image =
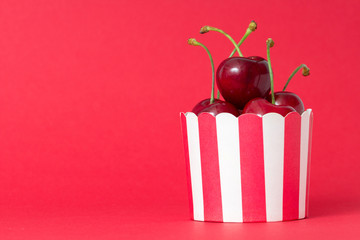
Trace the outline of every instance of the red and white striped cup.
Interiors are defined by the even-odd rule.
[[[236,117],[228,113],[221,113],[215,117],[208,113],[202,113],[198,116],[190,112],[180,114],[181,120],[187,170],[191,213],[194,220],[203,221],[230,222],[268,222],[301,219],[307,217],[308,205],[309,173],[313,115],[310,108],[301,115],[295,112],[284,117],[276,113],[269,113],[261,117],[254,114],[244,114]]]

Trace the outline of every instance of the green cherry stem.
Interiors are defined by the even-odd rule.
[[[274,46],[274,41],[270,38],[268,38],[266,42],[267,46],[267,56],[269,71],[271,86],[271,94],[272,104],[275,104],[274,87],[273,73],[271,65],[270,54],[270,48]]]
[[[236,43],[231,36],[223,31],[223,30],[216,28],[208,26],[205,26],[200,29],[200,33],[203,34],[209,32],[209,31],[213,31],[221,33],[225,36],[232,42],[235,47],[236,51],[238,52],[239,56],[243,56],[239,48]]]
[[[196,46],[200,46],[204,48],[208,54],[208,55],[210,59],[212,71],[212,87],[211,94],[210,103],[211,105],[214,101],[214,97],[215,79],[215,71],[213,59],[211,54],[207,47],[201,43],[197,41],[193,38],[189,38],[191,39],[188,39],[188,44],[191,45]],[[219,92],[218,95],[219,97]]]
[[[244,35],[237,45],[239,48],[242,44],[251,33],[257,29],[257,25],[255,21],[251,21],[251,22]],[[236,48],[234,48],[234,49],[231,53],[229,57],[229,58],[233,56],[235,54],[236,50]],[[241,57],[243,57],[242,55]]]
[[[310,70],[305,64],[301,64],[300,66],[295,69],[288,79],[283,89],[283,91],[285,91],[290,81],[297,72],[301,69],[302,69],[302,75],[304,76],[308,76],[310,74]]]

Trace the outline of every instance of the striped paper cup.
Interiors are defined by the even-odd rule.
[[[276,113],[269,113],[261,117],[254,114],[244,114],[236,117],[228,113],[221,113],[215,117],[208,113],[202,113],[198,116],[190,112],[180,114],[183,133],[183,138],[188,178],[190,205],[192,219],[199,221],[234,222],[268,222],[301,219],[307,217],[308,205],[309,173],[313,114],[311,108],[301,115],[295,112],[291,113],[284,117]]]

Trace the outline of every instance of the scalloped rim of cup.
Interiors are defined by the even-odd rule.
[[[278,113],[273,112],[267,113],[262,116],[260,116],[254,113],[246,113],[242,114],[237,117],[234,116],[233,114],[225,112],[223,113],[218,114],[215,116],[212,114],[205,112],[200,113],[200,114],[196,116],[199,117],[202,115],[208,115],[212,116],[216,118],[217,116],[224,115],[230,115],[234,117],[234,118],[241,118],[242,116],[251,115],[258,116],[256,117],[262,118],[270,114],[273,115],[279,115],[284,118],[288,117],[289,115],[296,114],[300,116],[301,117],[306,114],[310,114],[312,111],[312,109],[310,108],[308,109],[307,109],[301,114],[300,114],[297,112],[292,112],[288,113],[285,117]],[[191,112],[180,112],[180,114],[184,114],[186,116],[190,114],[192,114],[196,115],[195,113]]]

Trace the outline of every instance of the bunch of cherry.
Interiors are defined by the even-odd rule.
[[[252,113],[261,116],[267,113],[273,112],[278,113],[284,116],[291,112],[297,112],[301,115],[304,110],[304,106],[300,97],[293,93],[285,91],[288,84],[294,75],[301,69],[304,76],[308,76],[310,72],[308,67],[303,64],[296,68],[289,78],[282,91],[274,92],[273,76],[270,57],[270,48],[274,46],[274,41],[270,38],[266,40],[267,49],[267,62],[264,58],[257,56],[244,57],[239,48],[244,41],[257,27],[256,23],[252,21],[242,39],[237,43],[226,33],[220,29],[208,26],[202,27],[200,31],[201,34],[213,31],[221,33],[229,39],[234,44],[235,48],[228,58],[221,62],[216,72],[217,98],[215,98],[215,71],[212,57],[207,47],[193,38],[188,39],[188,44],[196,46],[200,46],[205,49],[209,56],[212,68],[212,86],[211,97],[200,102],[193,108],[192,113],[198,114],[205,112],[215,115],[225,112],[230,113],[237,117],[241,114],[248,113]],[[240,57],[233,57],[236,51]],[[220,92],[225,100],[220,100]]]

